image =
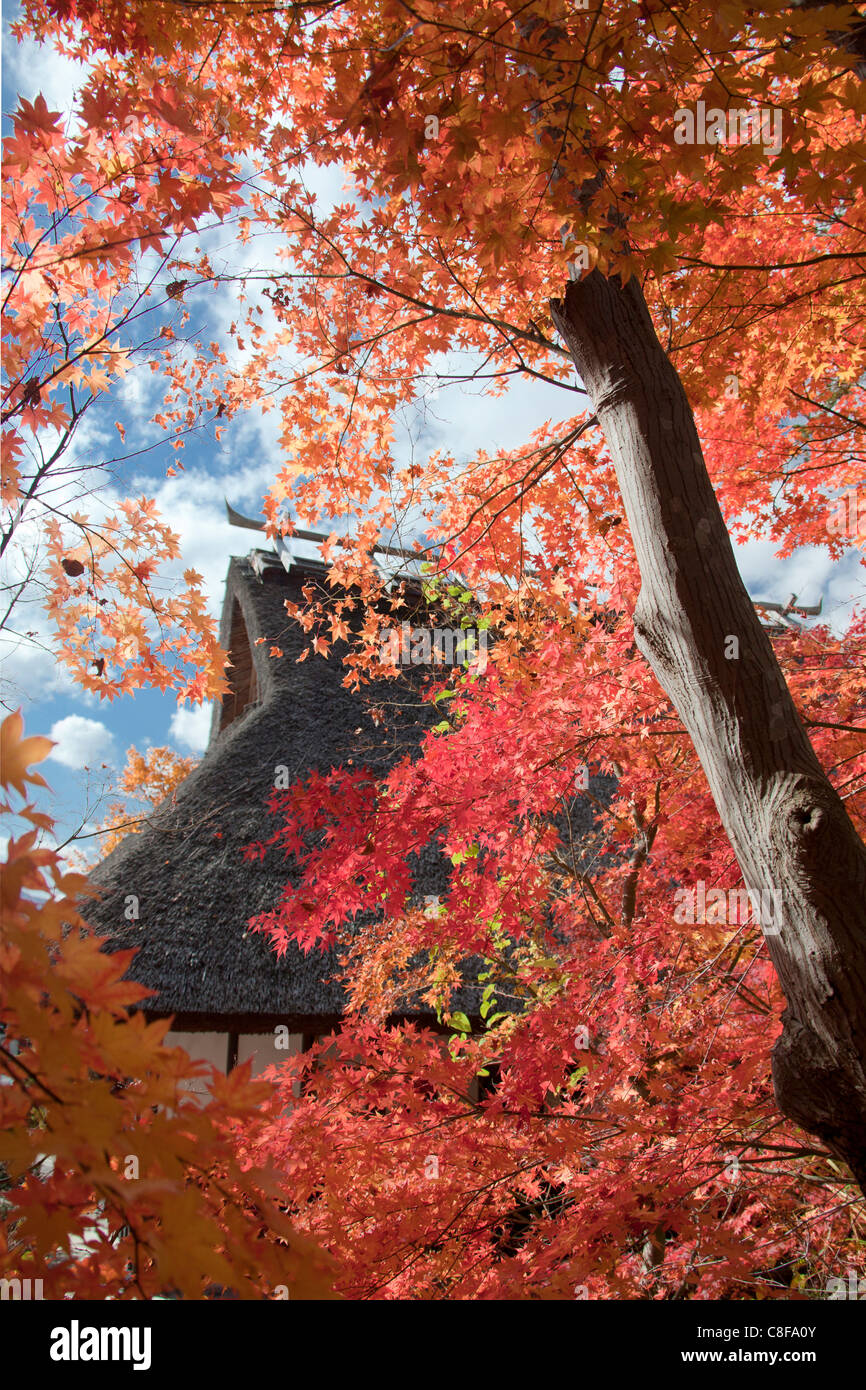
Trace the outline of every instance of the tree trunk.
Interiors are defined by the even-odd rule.
[[[565,299],[550,302],[554,323],[569,348],[605,434],[615,465],[643,583],[634,617],[638,645],[674,705],[692,739],[748,890],[775,890],[779,909],[763,925],[767,946],[786,997],[782,1034],[773,1049],[772,1075],[781,1113],[822,1139],[834,1154],[846,1161],[866,1192],[866,850],[818,761],[794,705],[770,643],[739,575],[731,543],[706,469],[693,417],[680,379],[659,342],[637,280],[607,279],[597,270],[567,286]]]

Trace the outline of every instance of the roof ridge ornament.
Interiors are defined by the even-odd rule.
[[[259,531],[265,531],[265,522],[248,517],[235,509],[225,498],[228,523],[237,527]],[[285,544],[295,539],[321,543],[328,540],[330,534],[295,528],[289,536],[281,538]],[[371,548],[372,552],[403,558],[418,560],[420,556],[418,552],[390,546],[376,542]],[[290,550],[290,545],[285,547]]]
[[[798,594],[792,594],[786,604],[759,599],[752,599],[753,606],[762,614],[778,615],[774,618],[768,618],[763,625],[775,636],[787,630],[802,631],[802,624],[790,615],[795,614],[799,617],[816,617],[822,614],[823,595],[817,605],[809,606],[797,604]]]

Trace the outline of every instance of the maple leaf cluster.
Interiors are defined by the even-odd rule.
[[[126,799],[111,804],[108,808],[100,834],[100,852],[103,856],[111,852],[127,834],[140,833],[150,813],[166,799],[173,796],[180,784],[196,765],[197,758],[180,755],[168,746],[149,747],[142,755],[134,746],[127,750],[127,761],[119,780],[119,788]]]
[[[60,658],[81,687],[110,700],[147,686],[175,691],[179,700],[201,701],[219,697],[228,687],[224,674],[226,657],[219,645],[199,573],[185,570],[182,589],[156,581],[160,561],[179,556],[178,538],[158,515],[151,499],[123,500],[118,515],[106,517],[97,529],[76,512],[68,520],[84,534],[78,545],[70,543],[69,528],[51,516],[44,523],[48,593],[45,606],[56,636]]]
[[[45,555],[40,574],[58,658],[84,687],[111,698],[149,683],[199,701],[221,692],[223,660],[197,579],[169,582],[159,574],[162,564],[177,556],[177,541],[150,499],[126,499],[115,516],[82,510],[90,464],[69,460],[83,418],[136,368],[171,373],[175,330],[161,309],[178,296],[176,279],[161,285],[171,271],[170,254],[206,218],[221,218],[241,200],[231,161],[214,149],[209,172],[190,173],[198,149],[213,138],[183,111],[184,99],[156,82],[138,99],[112,81],[109,67],[94,68],[77,101],[77,129],[70,132],[40,93],[32,103],[22,98],[12,117],[13,133],[4,140],[3,211],[3,270],[2,551],[37,538]],[[186,411],[164,422],[178,449],[190,422]],[[170,652],[198,669],[182,678]],[[126,428],[116,422],[122,443]]]
[[[209,1288],[233,1289],[242,1298],[330,1297],[331,1268],[326,1257],[288,1224],[271,1173],[242,1167],[235,1152],[239,1127],[250,1137],[271,1099],[270,1088],[251,1081],[247,1065],[224,1077],[165,1043],[168,1022],[149,1023],[135,1008],[150,992],[124,978],[134,951],[107,954],[77,909],[88,881],[67,871],[57,853],[44,844],[54,822],[26,801],[15,813],[26,828],[10,841],[3,866],[0,1021],[0,1126],[3,1132],[3,1191],[0,1200],[0,1269],[4,1277],[39,1279],[46,1298],[201,1298]],[[17,712],[2,722],[2,787],[24,799],[28,785],[46,785],[32,765],[46,757],[52,745],[45,737],[22,738],[23,720]],[[189,1085],[205,1076],[213,1098],[205,1108]]]

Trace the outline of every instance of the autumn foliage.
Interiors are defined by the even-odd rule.
[[[66,872],[56,852],[37,844],[39,832],[51,830],[51,821],[25,800],[28,785],[46,785],[32,765],[45,758],[52,744],[44,737],[23,738],[21,714],[10,715],[2,723],[3,785],[6,795],[16,794],[22,833],[11,840],[3,868],[2,1035],[0,1042],[0,1114],[4,1181],[0,1268],[4,1278],[41,1279],[46,1298],[104,1298],[201,1297],[207,1289],[231,1289],[241,1298],[329,1296],[328,1261],[294,1232],[280,1208],[281,1196],[271,1171],[244,1169],[236,1155],[237,1129],[259,1126],[269,1088],[250,1081],[248,1065],[223,1078],[164,1042],[167,1022],[147,1024],[142,1013],[128,1011],[149,992],[123,978],[133,953],[102,954],[101,940],[88,930],[76,906],[88,885],[83,877]],[[205,1109],[188,1084],[205,1075],[214,1095]]]
[[[31,1037],[33,1077],[7,1089],[19,1176],[49,1147],[31,1115],[46,1110],[56,1170],[15,1189],[16,1221],[33,1205],[26,1249],[48,1251],[92,1222],[95,1191],[120,1253],[101,1236],[76,1278],[125,1280],[132,1240],[149,1251],[129,1295],[236,1274],[261,1292],[296,1239],[268,1212],[267,1275],[252,1276],[247,1163],[274,1169],[292,1226],[336,1258],[338,1289],[354,1298],[825,1297],[828,1279],[866,1268],[862,1199],[844,1166],[777,1113],[767,1063],[783,1004],[758,923],[738,906],[741,880],[689,739],[633,642],[639,575],[607,445],[549,317],[548,301],[587,269],[640,278],[657,330],[690,398],[713,483],[733,539],[767,538],[781,557],[810,545],[836,560],[864,543],[864,107],[850,5],[604,3],[486,0],[155,6],[141,0],[27,0],[24,24],[90,64],[71,134],[45,101],[19,104],[7,156],[5,495],[12,519],[39,510],[39,481],[25,470],[25,442],[50,425],[62,435],[136,363],[163,375],[167,389],[153,426],[176,444],[257,404],[279,410],[281,453],[264,507],[273,536],[293,519],[328,527],[333,597],[294,611],[320,653],[352,635],[347,682],[382,674],[381,641],[393,595],[367,553],[375,539],[423,531],[417,554],[448,618],[491,633],[490,666],[430,681],[441,723],[379,784],[364,769],[322,769],[304,785],[273,795],[274,837],[248,854],[291,852],[303,863],[304,881],[253,923],[276,948],[342,943],[351,1007],[341,1032],[274,1074],[276,1106],[233,1075],[208,1115],[221,1137],[206,1173],[188,1167],[201,1113],[173,1109],[184,1065],[162,1047],[162,1031],[123,1014],[135,993],[85,934],[60,930],[79,889],[28,832],[13,853],[11,982],[16,1036]],[[44,519],[58,651],[85,687],[109,698],[152,683],[194,699],[221,692],[221,660],[196,574],[168,596],[151,582],[177,543],[145,497],[107,518]],[[777,639],[777,653],[801,717],[859,835],[866,831],[866,626],[861,610]],[[506,448],[401,453],[398,422],[441,384],[467,377],[494,398],[516,377],[562,391],[562,411]],[[227,278],[200,244],[212,222],[279,241],[280,262],[266,272],[237,270],[242,313],[177,350],[192,297]],[[783,140],[678,143],[676,112],[703,108],[779,113]],[[196,1267],[146,1246],[155,1222],[169,1241],[175,1202],[196,1211],[203,1235]],[[450,886],[434,911],[415,901],[411,856],[433,842],[450,863]],[[131,1198],[104,1151],[121,1154],[131,1125],[157,1185]],[[440,1032],[386,1022],[408,998],[438,1014]],[[333,205],[309,192],[312,178],[342,164],[347,187]],[[110,1139],[66,1118],[91,1090]],[[483,999],[473,1019],[452,1004],[467,968]],[[78,1069],[51,1053],[61,1037],[80,1047]],[[678,911],[688,891],[710,904],[701,914]],[[581,798],[595,816],[591,833],[574,825]],[[59,1183],[69,1182],[70,1208],[52,1205]],[[133,1074],[138,1086],[114,1091],[109,1079]]]
[[[150,747],[143,754],[133,746],[127,750],[127,761],[119,779],[118,788],[125,798],[109,805],[99,839],[101,855],[108,854],[127,834],[140,832],[151,811],[174,793],[179,785],[196,764],[196,758],[179,755],[170,746]]]

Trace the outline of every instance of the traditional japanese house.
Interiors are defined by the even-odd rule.
[[[337,1026],[345,1003],[335,954],[291,948],[280,960],[263,937],[246,929],[250,917],[275,905],[292,869],[277,852],[258,862],[242,856],[243,845],[267,839],[276,827],[265,802],[274,786],[354,762],[381,776],[417,742],[431,716],[408,677],[360,695],[344,689],[342,662],[313,654],[298,664],[306,636],[284,611],[287,598],[300,604],[305,583],[325,585],[326,566],[315,554],[320,536],[301,531],[274,551],[260,548],[230,560],[219,639],[230,653],[229,690],[214,710],[209,743],[203,758],[168,801],[159,806],[142,832],[128,835],[92,874],[102,897],[87,913],[94,927],[108,935],[112,948],[137,948],[129,976],[157,992],[143,1007],[149,1018],[174,1016],[169,1040],[182,1043],[192,1055],[225,1069],[252,1056],[254,1074]],[[433,850],[418,857],[416,887],[419,898],[434,897],[444,888],[444,870]],[[377,559],[413,584],[413,567],[405,552],[382,546]],[[391,706],[387,725],[373,722],[369,705],[377,697]],[[234,525],[263,528],[228,508]],[[430,1017],[421,1010],[407,1010],[407,1016]],[[282,657],[270,655],[272,645],[282,649]]]

